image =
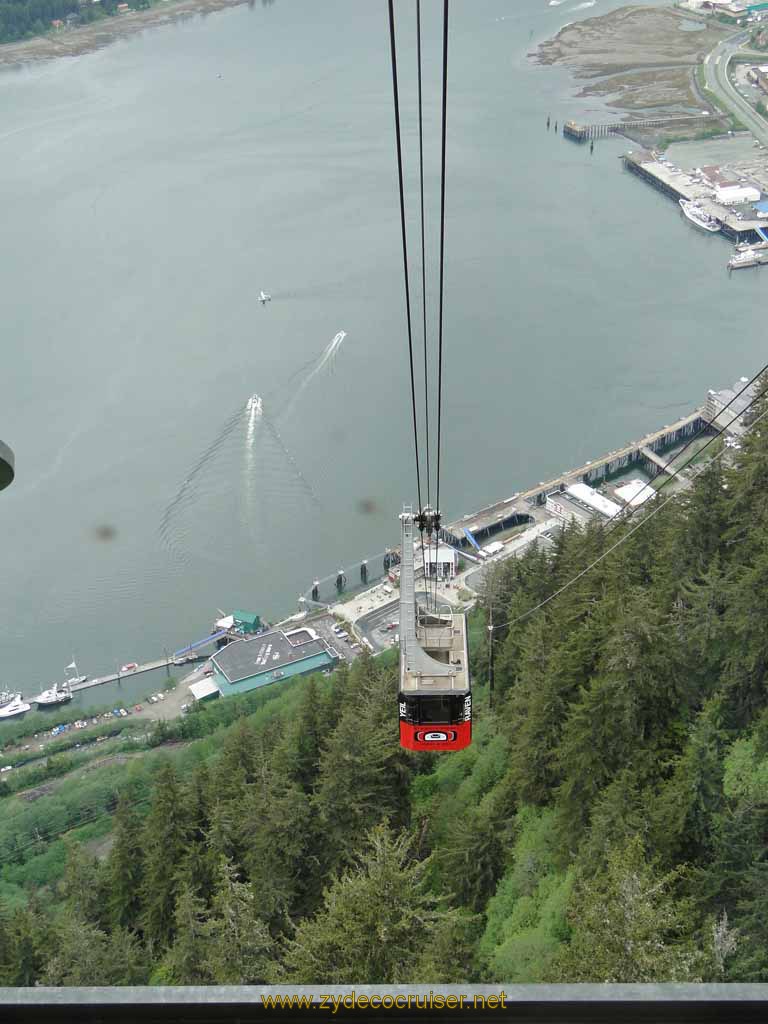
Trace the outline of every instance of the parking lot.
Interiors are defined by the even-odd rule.
[[[332,647],[337,651],[343,661],[350,663],[362,653],[362,646],[356,642],[355,636],[346,628],[341,627],[337,619],[332,614],[324,614],[305,623],[307,627],[311,629],[321,637]]]

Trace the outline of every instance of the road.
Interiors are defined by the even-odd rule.
[[[707,88],[713,92],[725,107],[738,117],[741,122],[748,128],[762,145],[768,148],[768,124],[740,94],[728,78],[728,67],[731,59],[749,37],[748,33],[741,32],[721,41],[706,58],[703,65]],[[757,59],[765,60],[765,55],[756,55]]]

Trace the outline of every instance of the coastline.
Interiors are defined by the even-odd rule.
[[[215,12],[225,8],[241,5],[248,0],[162,0],[150,9],[110,17],[91,24],[18,42],[0,45],[0,67],[10,67],[53,58],[78,56],[103,48],[116,40],[141,31],[146,28],[165,25],[181,19]]]

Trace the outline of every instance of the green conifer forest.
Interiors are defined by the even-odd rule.
[[[630,533],[624,543],[545,607],[494,634],[494,691],[489,690],[488,613],[498,625],[523,616],[617,541],[600,527],[565,530],[551,551],[535,549],[499,565],[469,623],[477,711],[473,745],[457,754],[411,755],[397,745],[395,659],[363,657],[350,669],[204,708],[155,732],[151,748],[100,768],[57,779],[53,791],[31,802],[14,793],[0,798],[0,983],[4,985],[451,982],[603,982],[768,981],[768,445],[758,422],[739,452],[713,461],[695,484]]]

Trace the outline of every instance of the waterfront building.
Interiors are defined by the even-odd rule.
[[[627,504],[634,507],[638,506],[651,499],[655,494],[654,488],[650,487],[647,482],[640,479],[633,479],[622,485],[615,488],[614,491],[615,495]]]
[[[742,391],[747,383],[749,378],[743,377],[730,388],[725,388],[718,391],[709,390],[703,412],[703,418],[717,429],[725,429],[728,434],[738,436],[743,434],[749,424],[743,415],[755,396],[755,388],[754,384]]]
[[[608,520],[621,513],[621,507],[585,483],[575,483],[568,485],[562,485],[559,490],[546,494],[546,509],[564,522],[576,521],[582,525],[595,518]]]
[[[305,639],[300,634],[308,631],[296,631],[290,636],[280,630],[273,630],[250,639],[235,640],[211,657],[211,661],[214,671],[212,680],[221,694],[227,696],[248,692],[259,687],[286,680],[293,677],[332,669],[340,660],[338,652],[321,637],[315,636]]]
[[[580,525],[585,525],[595,517],[594,511],[572,499],[563,491],[558,490],[546,495],[546,510],[555,516],[564,524],[575,522]]]
[[[451,579],[456,576],[458,567],[458,553],[454,548],[441,544],[437,546],[427,546],[425,550],[425,558],[428,575],[433,578],[442,579]]]
[[[205,679],[188,686],[188,688],[195,701],[199,703],[218,698],[220,695],[219,687],[209,679]]]

